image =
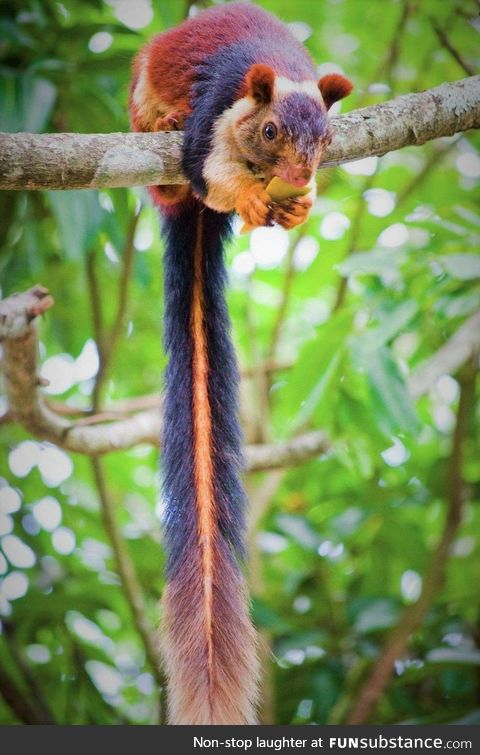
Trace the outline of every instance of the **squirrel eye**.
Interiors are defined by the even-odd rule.
[[[277,128],[274,123],[269,122],[264,126],[263,130],[263,134],[266,139],[270,141],[274,140],[276,138],[277,134]]]

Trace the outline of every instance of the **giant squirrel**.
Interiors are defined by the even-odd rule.
[[[250,3],[229,3],[205,11],[153,39],[135,57],[130,98],[131,125],[136,131],[184,130],[182,165],[188,185],[150,187],[150,192],[163,217],[165,298],[165,347],[168,357],[163,434],[163,492],[165,503],[166,588],[163,599],[164,657],[167,671],[169,723],[177,724],[250,724],[256,721],[258,666],[254,631],[249,617],[247,592],[240,565],[244,555],[245,496],[239,477],[241,465],[241,438],[237,418],[237,367],[229,333],[229,321],[224,296],[225,274],[223,247],[230,234],[232,212],[236,211],[249,227],[276,223],[289,230],[307,219],[315,194],[315,173],[332,135],[327,112],[333,103],[351,93],[352,83],[337,73],[316,80],[315,67],[307,51],[275,17]],[[274,175],[297,187],[311,186],[307,196],[276,203],[265,188]]]

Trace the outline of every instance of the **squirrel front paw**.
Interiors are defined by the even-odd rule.
[[[311,197],[307,195],[293,199],[287,200],[279,204],[275,204],[273,208],[273,212],[272,216],[274,221],[285,229],[289,230],[297,226],[302,224],[307,220],[313,204]]]
[[[272,213],[272,200],[262,184],[255,184],[242,191],[237,197],[236,210],[246,225],[253,227],[267,225],[271,221]]]

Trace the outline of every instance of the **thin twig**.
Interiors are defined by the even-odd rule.
[[[346,722],[351,725],[367,723],[374,714],[379,701],[393,674],[395,661],[403,656],[413,633],[419,628],[442,585],[451,547],[462,519],[462,513],[465,494],[465,487],[462,476],[463,448],[474,400],[475,382],[477,357],[465,369],[460,379],[461,390],[448,472],[446,496],[447,508],[444,528],[439,542],[432,556],[430,565],[424,577],[421,593],[417,601],[408,607],[388,639],[368,678],[363,685]]]
[[[115,508],[106,484],[104,472],[101,460],[97,457],[93,457],[91,461],[94,478],[100,501],[103,522],[114,552],[116,562],[124,593],[133,616],[135,626],[142,639],[147,657],[158,686],[163,689],[165,685],[161,658],[154,630],[147,618],[147,613],[143,595],[143,589],[138,579],[132,559],[126,547],[117,523]]]
[[[51,712],[48,708],[44,691],[40,687],[38,682],[29,665],[25,660],[20,649],[17,644],[12,624],[8,621],[3,622],[5,643],[8,649],[11,659],[17,668],[25,685],[29,692],[29,701],[38,712],[42,719],[42,723],[55,723],[54,719]]]
[[[162,693],[165,686],[161,657],[156,639],[155,631],[148,619],[143,590],[137,575],[134,563],[126,547],[116,520],[115,508],[106,481],[102,460],[96,455],[91,456],[91,466],[100,502],[103,523],[114,553],[124,595],[130,608],[137,631],[142,640],[146,655],[159,688],[159,696],[162,701]],[[99,299],[99,288],[93,258],[88,273],[88,279],[92,304],[94,311],[93,321],[96,341],[103,345],[99,349],[99,366],[92,395],[92,411],[98,412],[100,408],[101,390],[120,335],[123,324],[133,261],[135,230],[137,226],[139,213],[135,213],[130,220],[124,248],[124,262],[120,282],[116,314],[113,325],[108,334],[108,348],[104,339],[105,331]],[[163,704],[159,705],[163,723],[164,713]]]
[[[112,326],[107,331],[104,325],[101,303],[101,295],[95,268],[95,259],[93,253],[88,256],[87,265],[87,271],[94,327],[96,335],[99,358],[99,367],[92,394],[92,413],[98,412],[101,402],[101,396],[111,365],[113,356],[124,322],[128,296],[129,284],[132,272],[135,248],[134,239],[141,212],[141,208],[132,212],[127,228],[122,257],[122,270],[119,283],[118,298],[116,312]]]
[[[399,58],[403,36],[407,21],[415,5],[409,0],[404,0],[398,23],[395,29],[390,43],[387,47],[385,59],[380,65],[373,80],[376,81],[382,73],[384,73],[391,91],[394,93],[393,70]],[[345,251],[342,260],[347,258],[356,251],[366,213],[365,193],[372,188],[379,169],[380,161],[378,160],[372,175],[366,177],[363,187],[358,196]],[[335,300],[332,310],[332,315],[343,307],[347,292],[348,276],[341,276],[339,281]]]
[[[398,209],[419,187],[428,177],[432,171],[440,166],[442,161],[451,150],[455,147],[457,142],[455,141],[434,150],[427,160],[422,168],[397,196],[396,209]],[[343,259],[345,259],[356,251],[359,237],[366,210],[366,205],[363,198],[366,191],[371,188],[376,171],[372,176],[366,179],[364,188],[359,197],[357,207],[352,222],[348,245]],[[338,287],[335,303],[332,311],[336,313],[343,305],[347,291],[348,281],[348,276],[341,276]]]
[[[417,75],[412,85],[411,91],[415,92],[422,89],[422,82],[425,78],[425,74],[430,70],[432,63],[433,56],[438,52],[438,43],[436,42],[431,46],[429,47],[417,68]],[[459,19],[463,15],[460,8],[456,7],[447,17],[444,23],[445,27],[449,29],[450,32],[452,32]]]
[[[440,167],[443,160],[458,144],[458,139],[454,139],[446,144],[433,148],[431,153],[420,170],[412,179],[409,183],[408,182],[397,196],[397,208],[407,201],[427,178],[433,169]]]
[[[95,264],[95,251],[93,250],[88,253],[86,260],[86,271],[92,316],[92,322],[100,362],[102,360],[105,340],[103,317],[102,300],[100,289],[96,273]]]
[[[374,173],[366,178],[362,189],[358,195],[346,248],[342,260],[346,259],[357,250],[357,246],[361,231],[366,210],[366,203],[364,198],[365,192],[372,187],[378,168],[378,162]],[[332,314],[336,313],[343,305],[346,297],[348,281],[348,276],[341,276],[339,281],[335,300],[332,311]]]
[[[475,75],[475,70],[465,59],[461,54],[454,46],[449,39],[445,31],[440,26],[434,18],[430,19],[433,28],[441,44],[450,54],[466,74],[469,76]]]
[[[376,82],[384,76],[389,87],[393,91],[393,72],[398,60],[401,48],[401,44],[407,21],[415,8],[416,4],[410,0],[403,0],[399,18],[396,26],[393,32],[390,42],[386,47],[386,52],[384,58],[380,62],[375,72],[371,78],[371,82]],[[358,107],[362,107],[366,102],[369,93],[367,88],[361,97],[358,103]]]
[[[265,370],[252,305],[252,297],[248,294],[245,301],[245,320],[247,329],[254,391],[253,399],[256,406],[256,411],[249,419],[252,425],[252,431],[249,435],[250,439],[255,443],[261,443],[266,441],[269,437],[269,416],[270,412],[268,392],[269,394],[269,383],[267,374]],[[249,280],[249,286],[251,286],[251,280]]]
[[[387,47],[387,55],[382,68],[385,72],[387,83],[393,91],[393,76],[394,70],[399,58],[401,47],[401,43],[408,19],[414,13],[417,3],[410,0],[404,0],[402,7],[401,12],[397,26],[392,36],[391,43]],[[378,70],[377,77],[381,75],[382,70]]]
[[[278,346],[283,326],[287,315],[295,272],[295,256],[300,240],[306,235],[305,227],[303,224],[298,233],[295,242],[290,243],[288,249],[285,265],[280,303],[277,309],[276,317],[272,327],[271,336],[266,359],[272,362],[276,360]]]
[[[110,402],[104,408],[101,414],[97,415],[92,414],[90,408],[83,408],[72,406],[64,402],[47,399],[46,404],[50,409],[60,416],[73,417],[79,416],[89,419],[91,424],[94,424],[107,414],[109,418],[123,418],[135,412],[148,409],[156,409],[161,407],[162,401],[162,397],[160,393],[155,393],[123,399],[120,399]],[[281,365],[277,369],[282,369]]]
[[[132,212],[128,225],[122,256],[123,265],[119,283],[117,309],[113,323],[109,331],[103,348],[102,371],[102,376],[101,381],[96,382],[97,391],[101,394],[101,388],[107,377],[111,366],[112,358],[124,325],[128,299],[129,285],[132,273],[135,249],[134,242],[135,234],[141,214],[142,206]]]
[[[48,724],[52,723],[51,719],[45,719],[41,712],[28,700],[24,690],[20,688],[7,671],[3,665],[0,665],[0,692],[5,702],[20,722],[30,725]]]

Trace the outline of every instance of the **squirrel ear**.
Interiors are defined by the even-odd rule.
[[[267,104],[273,99],[275,76],[273,69],[266,65],[262,64],[253,64],[248,71],[245,79],[247,90],[247,94],[253,97],[258,103]]]
[[[324,100],[327,110],[337,101],[349,95],[353,88],[352,82],[342,75],[334,73],[332,74],[328,74],[320,78],[318,86]]]

